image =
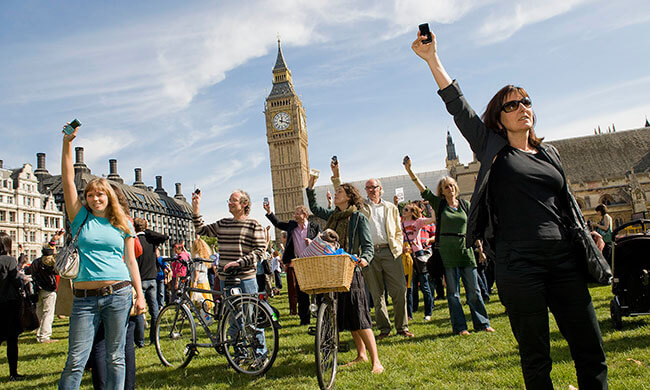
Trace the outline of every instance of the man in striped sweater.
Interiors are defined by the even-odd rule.
[[[250,210],[250,198],[248,194],[240,189],[231,194],[228,202],[229,210],[233,217],[221,219],[211,224],[205,225],[199,211],[199,206],[202,194],[193,193],[192,197],[193,221],[197,235],[217,237],[219,246],[219,268],[228,269],[232,267],[239,267],[238,277],[242,281],[240,286],[242,293],[257,293],[258,289],[256,278],[256,266],[265,249],[264,229],[257,221],[248,217]],[[218,274],[222,287],[225,278],[223,271]]]

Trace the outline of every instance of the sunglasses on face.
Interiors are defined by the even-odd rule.
[[[407,212],[411,212],[415,210],[411,208],[404,208],[403,210]]]
[[[529,108],[532,106],[532,102],[530,98],[528,97],[524,97],[523,99],[519,100],[508,101],[502,105],[501,110],[507,113],[513,112],[514,111],[518,108],[521,103],[524,107]]]
[[[365,189],[368,190],[375,190],[379,188],[379,185],[375,185],[377,186],[366,186]]]

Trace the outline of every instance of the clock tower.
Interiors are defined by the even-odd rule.
[[[295,207],[304,204],[303,193],[308,181],[309,166],[307,149],[308,145],[305,112],[301,101],[295,92],[292,82],[291,73],[285,62],[278,38],[278,52],[273,72],[273,85],[270,93],[266,100],[264,112],[266,121],[267,139],[269,147],[275,213],[279,220],[286,221],[293,218]]]

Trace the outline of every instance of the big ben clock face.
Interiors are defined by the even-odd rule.
[[[291,119],[290,118],[289,114],[288,114],[284,112],[278,112],[273,118],[273,124],[275,129],[280,130],[285,130],[289,127]]]

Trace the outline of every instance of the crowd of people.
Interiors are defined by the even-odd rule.
[[[193,287],[223,289],[226,271],[235,269],[242,293],[266,292],[270,297],[283,288],[280,273],[285,270],[290,314],[299,316],[300,326],[311,323],[310,298],[298,285],[292,261],[305,255],[310,242],[325,234],[336,239],[337,246],[357,259],[350,292],[340,293],[337,310],[340,330],[350,330],[358,354],[348,365],[370,361],[373,373],[383,373],[377,342],[389,337],[413,338],[408,322],[415,316],[421,291],[424,303],[424,321],[430,320],[435,300],[446,297],[452,333],[462,337],[469,335],[460,294],[462,280],[474,331],[494,333],[486,308],[494,279],[518,344],[523,378],[528,389],[552,389],[548,310],[553,314],[574,358],[579,387],[588,389],[607,388],[607,369],[600,331],[583,272],[570,235],[569,189],[557,151],[535,134],[532,101],[525,89],[509,85],[497,92],[481,117],[475,113],[465,98],[457,81],[452,81],[439,58],[435,34],[429,43],[419,34],[411,49],[428,64],[444,104],[481,163],[471,202],[461,198],[456,181],[444,176],[433,192],[413,173],[411,158],[404,156],[403,165],[423,199],[403,204],[384,200],[382,184],[376,177],[365,181],[365,198],[355,186],[341,181],[338,159],[331,162],[334,196],[328,192],[328,207],[319,206],[313,189],[318,176],[311,175],[306,190],[308,205],[297,205],[292,221],[279,221],[266,201],[263,206],[270,224],[283,232],[277,247],[271,249],[269,230],[249,216],[252,204],[249,194],[242,190],[233,191],[227,203],[231,216],[206,225],[200,213],[201,191],[192,194],[193,223],[197,234],[189,254],[182,241],[173,245],[175,262],[161,256],[157,247],[170,238],[148,229],[145,219],[131,219],[123,194],[103,178],[94,179],[82,189],[75,186],[71,147],[78,131],[63,136],[62,177],[66,213],[71,223],[71,234],[79,233],[80,270],[72,285],[67,359],[59,384],[59,389],[78,389],[85,367],[92,367],[94,388],[125,389],[135,388],[135,347],[146,346],[144,310],[148,307],[149,319],[153,323],[160,309],[174,294],[180,278],[187,275],[189,259],[203,259],[191,276]],[[0,308],[7,315],[0,325],[0,340],[6,341],[11,380],[22,379],[17,370],[19,322],[17,317],[21,267],[39,285],[37,342],[55,342],[51,337],[57,279],[53,269],[53,241],[43,246],[43,256],[26,267],[11,256],[11,238],[0,232]],[[607,245],[611,244],[612,221],[605,206],[598,206],[603,219],[594,225]],[[264,330],[256,330],[260,344],[255,358],[265,360]],[[198,236],[218,238],[218,252]],[[194,294],[196,303],[212,299],[208,294]],[[149,344],[154,342],[154,325],[149,323]],[[309,219],[311,214],[325,221],[323,227]],[[388,296],[392,302],[394,317],[388,316]],[[373,331],[372,306],[377,334]]]

